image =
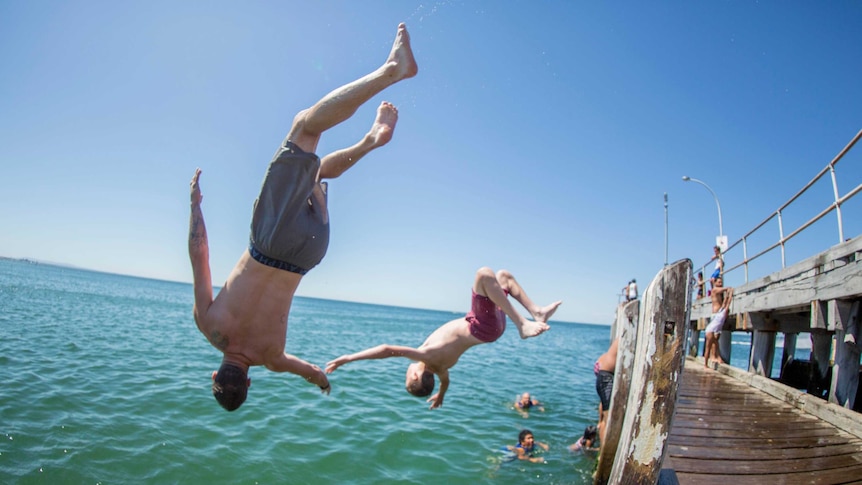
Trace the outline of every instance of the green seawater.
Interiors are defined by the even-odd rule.
[[[0,484],[80,484],[173,483],[186,484],[363,484],[396,483],[434,484],[517,483],[587,484],[594,467],[594,458],[566,450],[596,418],[598,404],[591,364],[608,347],[610,327],[551,321],[552,330],[534,339],[521,340],[512,323],[498,342],[471,348],[451,371],[451,386],[442,409],[430,410],[425,400],[410,396],[403,389],[406,358],[350,363],[331,375],[332,393],[328,397],[296,376],[252,368],[249,398],[239,412],[227,413],[212,399],[210,375],[219,365],[221,356],[198,331],[192,318],[192,285],[0,259]],[[435,327],[464,314],[344,302],[297,297],[290,315],[286,351],[322,366],[336,356],[382,343],[418,346]],[[531,428],[537,439],[550,445],[545,464],[501,462],[503,446],[516,443],[520,429]],[[545,411],[522,416],[511,406],[516,394],[526,390],[545,403]],[[533,295],[537,300],[566,299],[566,295]],[[464,310],[469,308],[470,287],[465,285]]]

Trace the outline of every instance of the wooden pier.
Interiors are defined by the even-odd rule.
[[[847,414],[846,431],[797,407],[733,377],[734,369],[721,365],[719,371],[705,368],[702,360],[687,359],[680,387],[672,427],[668,440],[668,452],[662,468],[674,470],[679,483],[683,485],[808,484],[862,484],[862,418]]]
[[[619,338],[613,393],[594,477],[594,485],[710,484],[731,485],[762,484],[862,484],[862,388],[859,384],[862,341],[862,236],[845,238],[841,205],[862,191],[862,182],[843,195],[839,194],[834,167],[862,136],[862,130],[807,186],[725,250],[724,282],[735,287],[728,317],[719,335],[719,354],[724,362],[730,362],[731,343],[743,332],[751,341],[745,370],[720,363],[708,369],[700,356],[699,341],[713,310],[710,298],[692,299],[692,263],[686,259],[664,267],[639,301],[619,304],[610,339]],[[798,263],[785,265],[785,244],[831,212],[837,214],[838,244]],[[834,199],[815,217],[786,234],[782,217],[787,207],[829,173]],[[781,270],[750,282],[748,272],[750,263],[773,250],[781,252]],[[777,221],[778,241],[752,256],[750,243],[771,221]],[[797,359],[796,352],[799,335],[808,335],[811,343],[810,359]],[[783,338],[779,376],[771,376],[779,333]],[[728,268],[728,251],[741,253],[740,262]]]

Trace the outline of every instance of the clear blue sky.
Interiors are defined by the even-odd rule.
[[[510,269],[539,304],[563,299],[556,320],[610,324],[621,287],[635,277],[642,291],[665,262],[664,192],[669,195],[669,259],[707,263],[719,225],[714,199],[704,187],[680,180],[684,174],[708,182],[721,200],[725,235],[733,242],[779,207],[831,160],[862,127],[862,1],[744,1],[693,2],[337,1],[1,2],[0,15],[0,256],[33,258],[111,272],[191,282],[187,252],[188,180],[200,165],[214,283],[221,286],[247,243],[251,209],[266,166],[296,114],[336,87],[372,71],[386,59],[398,22],[408,23],[420,75],[391,88],[361,108],[354,118],[323,135],[320,155],[353,144],[368,129],[380,100],[396,103],[400,117],[393,141],[329,184],[332,239],[326,259],[302,281],[299,295],[465,312],[474,270],[483,265]],[[788,247],[789,264],[839,242],[834,215],[812,236]],[[828,183],[800,202],[784,223],[792,228],[823,210],[833,197]],[[862,182],[862,146],[837,166],[842,193]],[[855,199],[844,208],[846,237],[862,234],[862,202]]]

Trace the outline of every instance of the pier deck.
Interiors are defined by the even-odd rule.
[[[681,380],[674,418],[668,440],[668,452],[662,468],[674,469],[680,484],[710,485],[781,484],[862,484],[862,441],[857,430],[851,434],[790,404],[723,373],[704,368],[702,360],[687,359]]]

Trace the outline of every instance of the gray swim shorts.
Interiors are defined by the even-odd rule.
[[[325,206],[321,208],[312,197],[321,160],[315,154],[305,152],[288,140],[278,150],[269,166],[261,188],[260,194],[254,205],[251,229],[249,252],[255,260],[269,266],[301,274],[305,274],[322,260],[327,250],[329,239],[329,224]]]

